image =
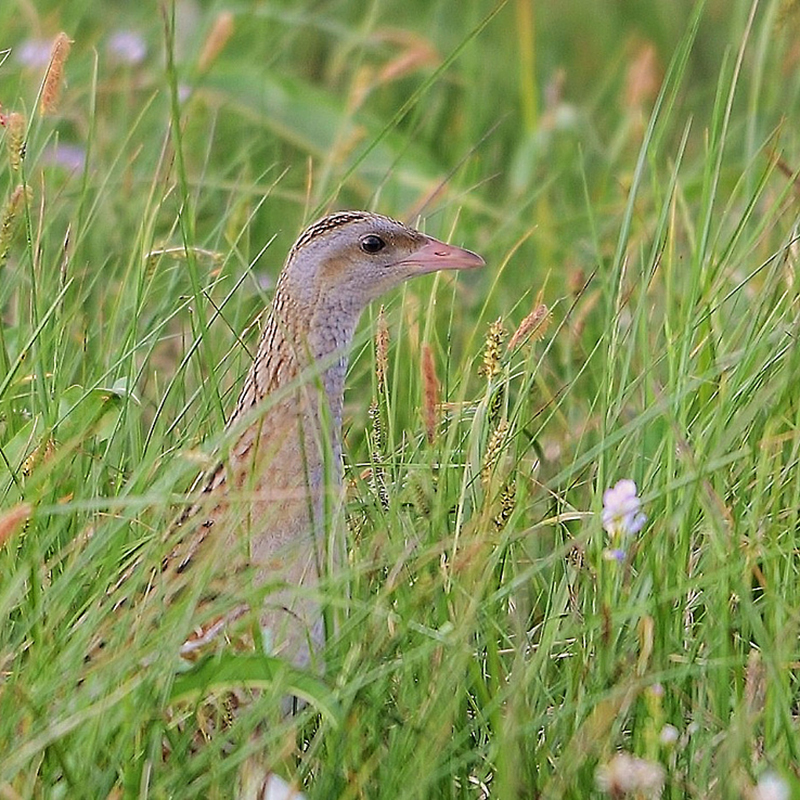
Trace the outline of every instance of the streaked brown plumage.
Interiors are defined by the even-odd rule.
[[[335,530],[326,529],[341,499],[342,470],[341,427],[344,383],[349,349],[360,314],[369,302],[410,277],[443,269],[469,269],[485,263],[478,255],[436,240],[386,217],[362,211],[344,211],[327,216],[305,229],[291,249],[277,285],[271,309],[253,363],[228,426],[234,443],[224,461],[198,484],[198,501],[178,520],[178,542],[164,562],[164,578],[182,576],[176,583],[185,585],[203,549],[212,543],[226,559],[219,571],[230,573],[245,565],[254,569],[256,584],[277,581],[288,587],[268,594],[261,616],[262,627],[268,630],[273,652],[300,664],[307,663],[322,638],[321,611],[311,595],[325,564],[335,565],[339,557]],[[203,628],[185,647],[204,639],[219,625]]]

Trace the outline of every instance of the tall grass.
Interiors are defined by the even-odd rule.
[[[24,139],[7,123],[0,181],[4,211],[0,253],[0,788],[3,797],[227,797],[270,768],[297,782],[310,797],[585,797],[599,794],[621,750],[663,768],[664,797],[749,797],[764,773],[775,772],[799,792],[797,710],[800,476],[797,244],[797,6],[786,2],[603,4],[301,3],[114,8],[86,2],[1,5],[0,110],[24,115]],[[191,667],[176,659],[204,583],[225,568],[222,552],[180,602],[114,605],[118,578],[142,587],[158,575],[166,532],[197,472],[213,461],[283,255],[303,223],[330,207],[368,207],[411,220],[482,253],[490,266],[480,275],[431,277],[408,285],[366,315],[352,357],[346,413],[348,550],[346,567],[319,589],[338,630],[327,644],[323,677],[227,646]],[[636,480],[649,521],[617,554],[601,524],[602,492],[624,477]],[[57,99],[41,105],[50,44],[61,29],[74,39]],[[296,716],[281,717],[281,698],[291,690],[310,701]],[[513,333],[532,310],[544,321],[529,337],[511,345]],[[144,59],[111,37],[125,30],[140,34]],[[219,603],[259,600],[243,579]],[[100,630],[103,653],[86,662]]]

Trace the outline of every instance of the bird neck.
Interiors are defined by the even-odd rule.
[[[257,354],[250,371],[231,422],[259,401],[299,378],[307,396],[318,396],[317,386],[322,385],[327,406],[326,413],[331,421],[333,438],[338,439],[342,420],[344,385],[350,347],[356,326],[362,309],[354,304],[349,305],[336,302],[329,297],[318,296],[313,303],[298,301],[279,284],[260,340]]]

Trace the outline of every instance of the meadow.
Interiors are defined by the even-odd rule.
[[[4,0],[0,13],[0,798],[220,798],[244,795],[270,769],[315,798],[786,798],[800,795],[798,530],[800,523],[800,225],[800,5],[794,0],[652,0],[648,3],[419,0],[126,3],[95,0]],[[348,372],[345,414],[347,565],[319,588],[337,632],[326,643],[324,675],[224,644],[192,664],[178,659],[202,585],[173,603],[113,604],[119,577],[140,588],[157,579],[167,532],[196,476],[229,444],[223,435],[286,252],[305,224],[334,208],[372,208],[481,253],[488,265],[477,273],[432,275],[407,284],[364,314]],[[609,489],[630,479],[641,503],[614,517]],[[219,600],[219,612],[255,594],[244,580]],[[281,716],[280,700],[291,691],[309,701],[295,716]],[[86,661],[101,629],[103,654]],[[202,579],[225,567],[223,553]]]

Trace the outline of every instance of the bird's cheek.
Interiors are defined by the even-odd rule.
[[[376,300],[382,296],[401,282],[393,277],[382,276],[373,280],[364,286],[364,294],[368,303]]]

